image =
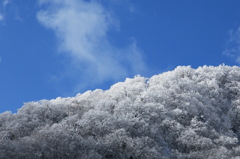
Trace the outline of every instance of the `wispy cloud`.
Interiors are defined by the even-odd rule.
[[[3,7],[6,8],[6,7],[9,3],[11,1],[7,0],[4,0],[3,3]]]
[[[0,21],[3,21],[4,19],[4,18],[3,14],[0,14]]]
[[[229,39],[226,44],[226,48],[223,53],[226,55],[231,57],[234,58],[237,63],[240,64],[240,26],[237,30],[233,30],[229,31]]]
[[[119,48],[111,44],[109,40],[109,32],[118,30],[119,23],[101,4],[96,1],[72,0],[39,0],[40,3],[43,9],[37,13],[37,18],[42,25],[54,31],[59,41],[59,51],[62,52],[71,57],[71,70],[73,70],[75,77],[80,78],[76,75],[80,72],[81,80],[86,83],[91,84],[101,83],[102,82],[112,80],[117,80],[126,76],[141,73],[145,68],[141,52],[134,39],[129,45],[124,48]]]
[[[8,5],[10,2],[9,0],[3,0],[1,4],[0,5],[0,21],[4,21],[5,19],[6,9]]]

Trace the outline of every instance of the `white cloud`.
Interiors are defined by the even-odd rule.
[[[108,35],[109,31],[119,28],[119,23],[101,4],[95,1],[73,0],[39,0],[40,4],[45,8],[38,12],[37,18],[42,25],[50,29],[54,30],[59,41],[59,50],[72,58],[72,70],[74,66],[74,74],[81,72],[81,77],[84,76],[87,81],[91,83],[100,83],[107,80],[117,80],[121,78],[125,78],[126,76],[141,73],[145,68],[140,49],[137,46],[134,39],[126,48],[118,48],[114,46],[109,42]]]
[[[237,30],[233,30],[229,31],[229,40],[227,42],[225,51],[223,52],[224,54],[233,58],[234,58],[237,63],[240,64],[240,26]]]

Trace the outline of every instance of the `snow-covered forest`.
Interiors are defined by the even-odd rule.
[[[7,112],[0,114],[0,159],[119,159],[240,159],[240,67],[235,66],[233,67],[221,65],[217,67],[205,66],[194,69],[190,67],[180,66],[174,70],[167,72],[148,78],[137,76],[132,79],[127,79],[114,85],[108,90],[104,91],[102,90],[88,91],[82,94],[79,94],[74,97],[53,99],[27,103],[14,114]]]

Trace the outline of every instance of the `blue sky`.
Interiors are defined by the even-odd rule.
[[[212,65],[217,66],[221,64],[231,65],[240,65],[240,0],[180,0],[153,0],[149,1],[137,0],[23,0],[0,0],[0,113],[9,110],[15,113],[25,102],[61,97],[74,96],[87,90],[102,89],[107,89],[113,84],[138,74],[147,77],[166,71],[174,69],[177,65],[190,65],[194,68],[204,65]]]

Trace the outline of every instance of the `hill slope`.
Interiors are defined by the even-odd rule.
[[[227,66],[211,67],[204,66],[197,69],[189,67],[177,67],[175,70],[151,77],[149,79],[139,76],[114,85],[110,89],[105,91],[101,90],[89,91],[83,94],[79,94],[75,97],[67,98],[59,98],[52,100],[43,100],[36,102],[32,102],[26,103],[15,115],[8,112],[0,114],[0,159],[16,158],[33,159],[57,158],[88,159],[133,159],[190,158],[198,159],[214,158],[218,159],[231,158],[239,159],[240,149],[239,142],[240,136],[240,68]]]

